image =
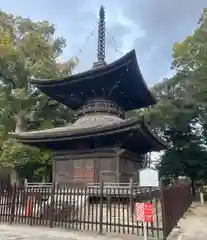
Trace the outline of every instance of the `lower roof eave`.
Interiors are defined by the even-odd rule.
[[[45,136],[37,137],[31,137],[21,136],[17,134],[11,134],[9,135],[16,139],[22,143],[32,143],[39,142],[45,143],[55,141],[53,142],[70,141],[84,139],[92,138],[110,135],[119,133],[124,132],[127,134],[134,130],[138,129],[138,126],[133,126],[126,128],[122,129],[107,131],[102,133],[100,132],[97,133],[93,132],[87,134],[83,134],[64,136],[64,135],[57,137],[53,136],[49,137],[48,136],[44,137]]]
[[[119,128],[115,129],[113,127],[105,129],[106,130],[100,131],[94,131],[85,132],[77,134],[69,135],[68,136],[66,132],[59,136],[54,136],[56,135],[51,136],[37,135],[33,137],[32,136],[22,135],[12,133],[11,136],[19,141],[24,144],[40,146],[50,144],[51,142],[55,143],[60,144],[60,142],[70,142],[75,140],[88,139],[112,135],[117,135],[117,138],[120,138],[120,136],[126,135],[126,136],[133,132],[137,132],[141,134],[141,135],[151,146],[151,151],[159,151],[168,149],[168,148],[167,144],[160,139],[155,133],[153,133],[149,126],[144,123],[144,121],[140,120],[135,120],[137,121],[132,121],[126,126],[124,126],[124,125]],[[131,137],[133,138],[132,142],[136,143],[137,138],[135,137]]]
[[[154,142],[154,143],[156,147],[154,148],[158,150],[154,150],[157,151],[168,150],[170,147],[165,141],[160,138],[157,134],[153,132],[149,125],[143,122],[141,128],[148,138],[149,137],[150,137],[150,141]]]

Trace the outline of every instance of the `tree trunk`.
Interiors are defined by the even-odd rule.
[[[174,178],[174,184],[178,184],[179,183],[179,179],[177,175],[175,175]]]
[[[42,176],[42,183],[46,183],[47,182],[45,174]]]
[[[18,187],[20,184],[19,174],[18,171],[16,169],[12,169],[10,176],[11,182],[12,185],[16,184]]]
[[[25,129],[26,124],[25,117],[25,112],[24,110],[20,110],[16,116],[16,122],[15,133],[21,133],[19,132],[25,131],[26,127]],[[11,180],[13,180],[13,184],[16,183],[18,187],[20,184],[20,177],[18,169],[13,169],[10,178],[11,176]]]
[[[191,184],[192,194],[194,198],[196,195],[195,182],[195,181],[193,177],[191,177]]]
[[[25,131],[26,127],[25,115],[25,111],[24,110],[20,110],[17,115],[16,118],[16,122],[15,133],[19,133],[23,131]]]

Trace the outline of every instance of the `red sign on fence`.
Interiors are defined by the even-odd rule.
[[[136,209],[136,215],[137,221],[148,222],[153,222],[153,221],[152,204],[150,203],[136,203],[135,207]]]

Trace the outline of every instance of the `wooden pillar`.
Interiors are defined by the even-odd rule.
[[[116,154],[116,182],[119,183],[120,181],[120,155],[118,151]]]

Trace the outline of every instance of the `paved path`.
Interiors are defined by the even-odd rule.
[[[131,236],[124,236],[111,235],[101,236],[96,234],[83,232],[78,232],[68,231],[64,229],[54,229],[39,227],[32,226],[32,227],[25,225],[4,225],[0,224],[0,240],[67,240],[110,240],[143,240],[143,237]]]
[[[63,240],[67,239],[69,240],[73,240],[76,239],[72,236],[68,237],[68,235],[64,233],[66,232],[56,231],[51,231],[51,229],[39,228],[26,226],[10,225],[0,225],[0,240],[30,240],[28,239],[35,240],[42,240],[40,239],[49,240],[61,239]]]
[[[173,233],[169,238],[169,240],[207,240],[207,204],[203,205],[199,204],[193,204],[191,208],[189,209],[188,213],[186,213],[183,219],[181,219],[178,225],[181,229],[176,229]]]
[[[80,232],[67,231],[66,229],[54,229],[39,227],[32,226],[32,227],[25,225],[6,225],[0,224],[0,240],[61,240],[109,240],[107,239],[114,240],[143,240],[143,237],[131,236],[119,236],[113,235],[101,236],[99,235]],[[207,240],[207,205],[194,204],[193,206],[179,223],[180,229],[175,230],[168,239],[171,240]]]

